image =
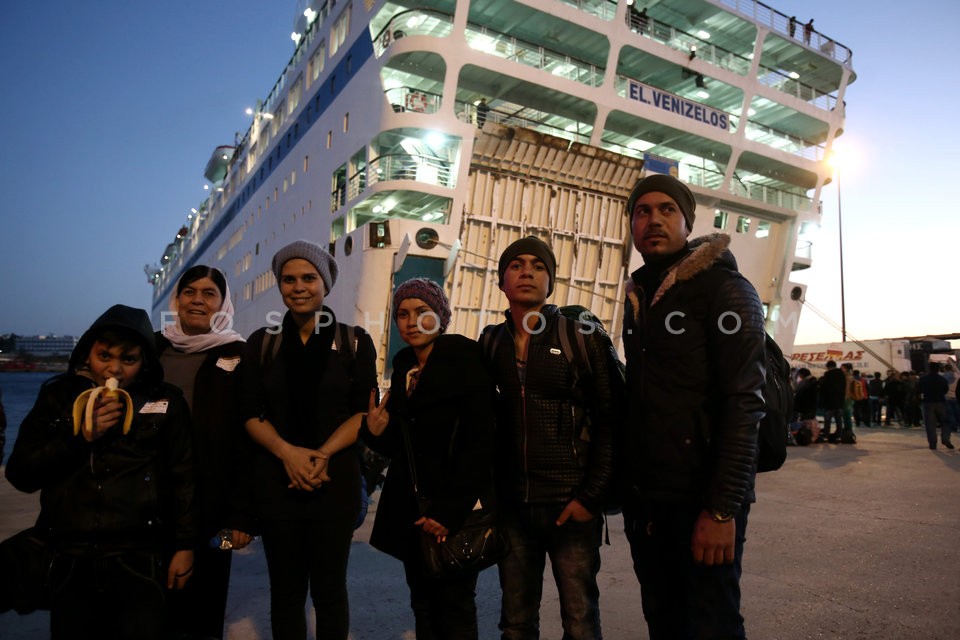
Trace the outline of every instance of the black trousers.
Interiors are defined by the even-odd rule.
[[[170,628],[175,637],[222,638],[228,593],[232,552],[204,546],[195,549],[193,573],[183,590],[169,591]]]
[[[56,640],[162,640],[166,635],[167,623],[163,566],[159,553],[127,552],[121,554],[105,556],[75,556],[61,555],[55,560],[51,574],[51,639]]]
[[[304,611],[308,589],[314,606],[316,617],[316,636],[325,640],[347,640],[349,629],[349,609],[346,579],[349,552],[356,518],[355,513],[325,521],[293,520],[263,522],[262,537],[270,581],[271,625],[274,640],[305,640],[307,632]]]

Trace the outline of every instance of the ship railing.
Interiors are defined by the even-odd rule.
[[[454,16],[450,14],[433,10],[414,9],[396,13],[389,21],[373,38],[375,55],[379,58],[388,47],[395,41],[407,36],[416,35],[425,35],[435,37],[445,37],[452,33]]]
[[[445,187],[452,188],[456,186],[456,176],[450,162],[442,158],[420,154],[397,153],[393,154],[384,154],[373,159],[362,169],[358,170],[348,178],[347,183],[331,192],[331,212],[335,212],[345,205],[346,201],[359,197],[367,187],[382,181],[395,180],[408,180]]]
[[[469,123],[475,123],[480,129],[487,121],[511,127],[520,127],[537,131],[584,144],[589,144],[591,137],[591,132],[580,133],[575,130],[571,130],[569,126],[562,127],[549,124],[546,120],[557,115],[532,108],[524,108],[517,112],[509,113],[499,109],[490,109],[487,113],[483,122],[477,120],[476,108],[472,103],[465,101],[457,101],[456,106],[459,120]],[[582,123],[585,129],[589,127],[586,123]]]
[[[573,80],[592,87],[599,87],[603,80],[604,70],[592,64],[504,34],[479,26],[467,24],[466,41],[471,48],[505,59],[511,60]],[[414,35],[427,35],[435,37],[445,37],[452,32],[453,16],[441,12],[421,10],[411,10],[396,14],[374,37],[374,47],[378,57],[397,39]]]
[[[610,0],[560,0],[561,3],[574,7],[584,13],[595,16],[603,20],[610,21],[615,17],[617,3]]]
[[[549,71],[554,75],[572,80],[591,87],[601,87],[605,70],[590,63],[486,28],[473,26],[468,24],[466,30],[467,43],[472,48],[504,59],[511,60],[540,70]]]
[[[754,0],[709,0],[714,4],[728,8],[749,18],[755,22],[785,36],[791,41],[795,40],[802,43],[809,48],[816,50],[842,64],[849,67],[852,62],[852,51],[844,45],[818,32],[814,29],[806,29],[804,24],[789,17],[761,2]]]
[[[729,189],[731,194],[793,211],[806,211],[812,203],[812,199],[807,196],[770,186],[753,183],[749,181],[732,180]],[[682,163],[680,167],[680,173],[688,183],[714,190],[719,190],[723,188],[724,176],[721,172],[692,164]]]
[[[679,51],[741,76],[749,75],[752,63],[748,58],[700,39],[693,35],[647,16],[644,20],[628,10],[626,21],[631,30]],[[822,92],[791,77],[788,73],[760,65],[758,79],[761,84],[797,98],[823,110],[831,110],[836,106],[837,100],[836,96]]]
[[[438,94],[419,90],[412,87],[404,86],[388,89],[384,92],[395,113],[408,111],[424,113],[436,113],[440,108],[442,96]]]
[[[827,151],[823,145],[809,142],[785,132],[747,120],[745,135],[746,139],[766,145],[789,154],[811,160],[818,161],[825,159]]]

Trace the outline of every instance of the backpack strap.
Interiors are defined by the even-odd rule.
[[[261,343],[260,358],[259,364],[261,368],[265,367],[275,360],[278,354],[282,340],[282,331],[274,333],[267,330]]]
[[[357,349],[356,326],[338,322],[338,325],[334,335],[333,347],[341,356],[345,358],[345,361],[351,364],[355,358]]]
[[[580,323],[572,320],[561,314],[558,314],[558,331],[562,350],[570,365],[575,369],[582,368],[591,376],[593,372],[591,364],[588,356],[583,333]]]

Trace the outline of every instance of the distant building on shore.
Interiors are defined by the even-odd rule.
[[[35,335],[33,336],[18,336],[15,341],[16,351],[22,354],[36,357],[69,356],[78,342],[79,338],[72,336],[44,335]]]

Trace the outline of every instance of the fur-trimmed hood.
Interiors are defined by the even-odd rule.
[[[666,270],[666,274],[650,302],[650,306],[655,305],[675,283],[687,281],[717,264],[732,270],[737,270],[737,264],[733,254],[729,251],[730,235],[722,233],[717,233],[692,239],[688,244],[689,253]],[[644,266],[633,273],[627,284],[627,295],[632,305],[635,317],[639,315],[640,305],[638,294],[638,273],[648,267]]]

